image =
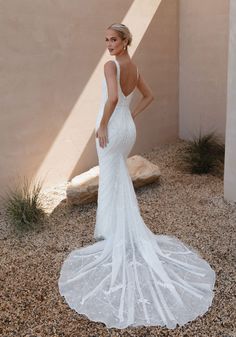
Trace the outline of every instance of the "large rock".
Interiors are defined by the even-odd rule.
[[[89,170],[73,178],[69,183],[67,187],[67,200],[69,204],[76,205],[88,203],[96,200],[97,198],[99,178],[99,166],[95,166]],[[160,176],[160,170],[158,166],[152,163],[146,159],[138,155],[135,155],[127,159],[127,164],[129,172],[135,188],[151,183],[157,180]]]

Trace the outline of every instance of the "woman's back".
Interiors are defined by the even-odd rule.
[[[116,61],[120,69],[120,87],[123,94],[123,95],[127,97],[128,96],[134,91],[137,85],[138,81],[138,69],[136,65],[132,62],[128,62],[120,64],[116,59]]]
[[[120,66],[119,62],[116,60],[111,60],[116,64],[117,78],[117,87],[118,101],[114,110],[109,120],[109,126],[118,131],[125,127],[127,131],[127,129],[135,129],[135,125],[131,114],[130,107],[130,103],[134,92],[137,85],[138,77],[138,71],[137,67],[133,64],[132,65],[127,63]],[[102,97],[99,110],[96,121],[96,126],[95,130],[98,129],[104,114],[104,107],[106,103],[108,96],[108,87],[106,79],[104,74],[102,85]],[[111,137],[111,130],[110,135]]]

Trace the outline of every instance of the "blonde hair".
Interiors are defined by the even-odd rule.
[[[114,23],[107,27],[107,29],[111,29],[117,31],[122,40],[126,39],[126,37],[128,41],[127,46],[129,45],[130,47],[132,40],[132,35],[130,31],[126,25],[119,23]]]

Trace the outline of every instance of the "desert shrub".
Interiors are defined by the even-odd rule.
[[[199,136],[195,137],[190,141],[188,141],[186,147],[182,150],[180,158],[182,162],[181,167],[188,172],[194,174],[201,174],[214,173],[218,174],[221,173],[224,166],[225,146],[220,137],[214,132],[211,132],[202,136],[200,132]]]
[[[13,227],[20,232],[24,232],[26,231],[35,229],[41,226],[46,214],[45,214],[42,203],[41,196],[42,183],[40,182],[32,184],[25,177],[14,187],[8,187],[6,194],[2,198],[5,211],[7,218]]]

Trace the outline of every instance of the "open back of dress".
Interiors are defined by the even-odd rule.
[[[70,307],[80,314],[84,314],[92,320],[105,323],[107,327],[124,328],[128,326],[153,326],[157,325],[175,328],[177,324],[182,325],[205,313],[208,309],[212,302],[215,279],[215,273],[207,262],[194,251],[174,237],[153,234],[145,224],[141,216],[132,181],[128,171],[126,160],[136,140],[136,128],[129,107],[132,95],[125,96],[122,92],[120,86],[120,69],[119,64],[116,60],[117,70],[117,75],[119,98],[117,105],[108,123],[108,135],[109,143],[105,148],[101,148],[96,137],[96,145],[99,162],[99,181],[98,202],[94,237],[101,240],[91,245],[73,250],[67,257],[62,266],[58,283],[60,292]],[[102,99],[96,122],[96,130],[99,126],[107,96],[106,80],[104,76],[102,87]]]

